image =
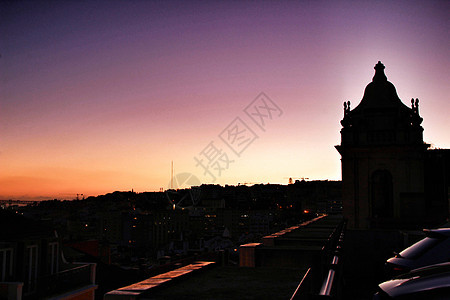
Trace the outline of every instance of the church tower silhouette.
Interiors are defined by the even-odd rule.
[[[335,147],[341,155],[343,191],[343,211],[350,228],[391,228],[423,218],[426,210],[424,168],[426,149],[430,146],[423,141],[422,119],[419,114],[419,99],[411,99],[411,107],[406,106],[399,98],[393,84],[388,81],[384,72],[385,66],[379,61],[374,67],[375,74],[371,82],[366,86],[362,100],[354,109],[350,108],[350,101],[344,103],[344,116],[341,122],[341,144]]]

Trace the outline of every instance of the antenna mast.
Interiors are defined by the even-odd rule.
[[[173,189],[173,159],[171,162],[171,189]]]

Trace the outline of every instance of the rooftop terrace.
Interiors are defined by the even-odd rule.
[[[264,267],[260,268],[242,268],[235,266],[219,266],[186,279],[171,287],[157,291],[148,298],[142,299],[183,299],[187,300],[192,299],[252,299],[289,299],[308,268],[296,269]]]
[[[314,286],[307,287],[309,295],[313,288],[318,289],[328,272],[328,267],[336,253],[336,242],[342,235],[341,231],[343,222],[342,216],[321,216],[317,218],[283,230],[263,238],[261,243],[254,243],[241,245],[239,266],[226,265],[227,260],[222,258],[221,263],[199,261],[166,273],[160,274],[129,286],[123,287],[105,294],[104,300],[119,299],[263,299],[290,299],[298,287],[300,282],[310,268],[315,265],[314,271],[310,278],[315,281]]]

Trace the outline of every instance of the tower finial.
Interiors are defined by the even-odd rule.
[[[382,61],[378,61],[374,68],[375,70],[375,74],[372,81],[374,82],[377,81],[387,81],[387,78],[384,73],[385,66],[380,62]]]

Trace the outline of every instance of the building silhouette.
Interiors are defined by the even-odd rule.
[[[344,103],[344,117],[341,122],[341,144],[336,147],[341,155],[343,192],[343,211],[348,220],[348,228],[384,228],[411,227],[438,224],[448,216],[449,166],[449,150],[426,150],[431,146],[423,141],[422,119],[419,113],[419,99],[411,99],[411,107],[406,106],[399,98],[393,84],[388,81],[384,73],[385,66],[379,61],[374,68],[375,72],[372,82],[367,85],[362,100],[353,110],[350,106],[350,101]]]
[[[23,217],[20,213],[0,209],[0,249],[0,299],[94,299],[97,287],[95,283],[96,269],[96,263],[67,263],[63,256],[60,238],[49,224]]]

